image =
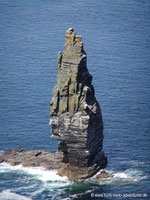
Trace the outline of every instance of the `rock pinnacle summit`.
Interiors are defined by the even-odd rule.
[[[66,175],[71,180],[78,180],[87,178],[92,176],[98,172],[98,171],[106,166],[107,160],[102,150],[103,142],[103,124],[101,110],[99,104],[96,99],[93,85],[92,84],[92,77],[89,73],[86,62],[87,58],[86,54],[83,48],[83,44],[81,36],[76,35],[73,28],[69,28],[66,32],[65,37],[66,41],[64,46],[63,53],[59,51],[57,60],[58,64],[58,70],[57,81],[56,85],[53,90],[53,96],[50,102],[50,122],[52,129],[52,137],[59,140],[58,148],[58,152],[62,155],[62,163],[58,173],[61,175]]]

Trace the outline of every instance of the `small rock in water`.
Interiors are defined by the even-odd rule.
[[[101,171],[100,172],[100,173],[96,175],[97,180],[98,179],[103,178],[110,178],[114,176],[114,175],[110,173],[105,171],[105,170]]]

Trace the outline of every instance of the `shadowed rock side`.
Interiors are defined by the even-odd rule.
[[[81,36],[77,36],[72,28],[67,30],[65,35],[66,41],[64,46],[64,50],[63,54],[59,51],[58,58],[58,73],[56,86],[54,88],[53,92],[53,96],[50,103],[50,123],[52,127],[52,137],[59,140],[58,148],[58,152],[63,153],[62,163],[59,169],[59,174],[68,176],[70,180],[74,180],[83,179],[90,177],[97,173],[100,169],[104,168],[107,162],[107,160],[102,150],[103,138],[103,124],[100,106],[99,105],[95,97],[94,88],[92,84],[92,77],[89,73],[86,64],[86,54],[84,50]]]

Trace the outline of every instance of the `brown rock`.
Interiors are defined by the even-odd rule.
[[[20,162],[14,161],[10,161],[9,164],[13,166],[15,166],[21,164]]]
[[[114,175],[110,173],[103,170],[104,171],[102,171],[98,174],[96,176],[97,179],[104,178],[110,178],[114,176]]]

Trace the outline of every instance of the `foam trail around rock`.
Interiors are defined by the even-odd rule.
[[[65,186],[73,184],[73,182],[68,181],[67,177],[62,177],[57,174],[57,171],[48,171],[41,167],[24,167],[21,165],[15,166],[11,166],[11,165],[6,163],[2,163],[1,165],[0,163],[0,173],[5,173],[16,172],[20,174],[25,173],[26,173],[43,182],[44,186],[47,187],[55,188],[60,187],[65,187]],[[147,176],[142,174],[144,173],[140,170],[137,170],[132,168],[124,171],[116,172],[107,170],[109,173],[114,175],[113,177],[100,179],[96,179],[96,175],[93,177],[86,180],[84,181],[86,182],[97,183],[102,185],[113,184],[127,184],[136,183],[142,180],[147,178]]]
[[[97,183],[101,185],[107,185],[109,184],[114,185],[118,184],[116,185],[122,185],[131,184],[139,182],[144,179],[149,178],[146,175],[145,176],[141,170],[137,170],[132,168],[130,169],[128,169],[124,171],[115,172],[113,171],[108,171],[110,170],[106,171],[109,172],[109,173],[114,175],[113,177],[100,179],[96,180],[96,176],[95,176],[90,180],[94,181],[93,180]]]
[[[68,182],[68,178],[64,176],[62,177],[58,175],[56,169],[55,171],[45,170],[44,168],[40,167],[24,167],[21,165],[15,166],[11,166],[11,165],[7,163],[3,163],[1,164],[0,165],[0,173],[6,173],[13,172],[24,173],[24,172],[35,177],[37,179],[47,184],[48,184],[51,182],[55,183],[54,184],[54,186],[63,186],[68,185],[73,183],[69,181]],[[115,175],[114,176],[109,178],[105,178],[100,180],[101,184],[112,184],[116,182],[117,181],[119,181],[119,183],[130,183],[139,182],[139,181],[147,178],[147,176],[145,175],[142,174],[144,173],[140,170],[137,170],[133,168],[122,171],[116,172],[109,170],[105,170],[111,174]],[[94,177],[90,178],[85,181],[92,182],[96,180],[96,174]]]
[[[22,165],[12,166],[11,165],[6,163],[2,163],[1,165],[0,163],[0,173],[9,172],[7,173],[14,171],[14,172],[17,171],[19,173],[24,173],[24,172],[33,176],[37,179],[42,181],[43,182],[47,182],[49,181],[54,182],[59,181],[63,183],[68,183],[68,184],[70,183],[67,178],[66,176],[62,177],[57,174],[57,171],[47,170],[43,169],[45,168],[39,167],[23,167]]]

